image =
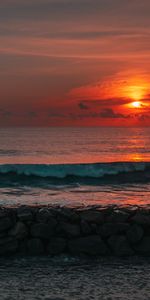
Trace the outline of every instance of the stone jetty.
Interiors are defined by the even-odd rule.
[[[104,256],[117,256],[121,257],[137,255],[150,256],[150,207],[125,206],[127,207],[111,206],[104,207],[100,206],[80,207],[75,208],[55,206],[20,206],[18,207],[0,207],[0,256],[17,255],[59,255],[64,253],[74,255],[86,255],[91,257]]]

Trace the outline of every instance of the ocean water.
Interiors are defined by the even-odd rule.
[[[129,204],[140,205],[145,205],[150,204],[150,128],[107,128],[96,127],[92,128],[0,128],[0,204],[10,205],[31,204],[54,204],[74,206],[83,205],[105,205],[110,204],[125,205]]]

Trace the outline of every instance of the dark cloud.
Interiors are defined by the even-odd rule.
[[[107,108],[103,109],[100,113],[100,117],[103,118],[128,118],[129,116],[119,113],[114,112],[114,110],[110,108]]]
[[[130,114],[127,115],[115,112],[114,111],[114,110],[110,108],[106,108],[104,109],[99,112],[90,112],[92,111],[85,113],[78,114],[80,113],[73,114],[69,114],[69,117],[72,117],[70,118],[75,120],[79,119],[83,119],[90,118],[96,119],[94,118],[98,119],[103,118],[101,119],[105,118],[112,119],[110,118],[115,119],[122,119],[133,118],[133,115],[132,114],[128,115]]]
[[[89,109],[89,107],[86,103],[82,102],[81,101],[78,105],[80,109]]]
[[[127,104],[131,102],[131,99],[127,98],[109,98],[107,99],[92,99],[88,100],[84,99],[85,100],[79,100],[79,99],[77,100],[81,102],[79,103],[84,103],[84,105],[93,107],[108,106],[118,106]]]

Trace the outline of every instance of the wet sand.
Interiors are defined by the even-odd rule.
[[[127,299],[146,300],[150,299],[150,258],[140,258],[135,257],[125,259],[109,258],[101,258],[97,260],[89,260],[64,256],[54,258],[47,257],[33,258],[14,258],[0,259],[0,299],[15,300],[66,300],[90,300],[94,299],[99,300],[125,300]]]

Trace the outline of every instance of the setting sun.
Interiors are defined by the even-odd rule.
[[[141,108],[142,104],[140,101],[136,101],[131,103],[132,107],[137,108]]]

